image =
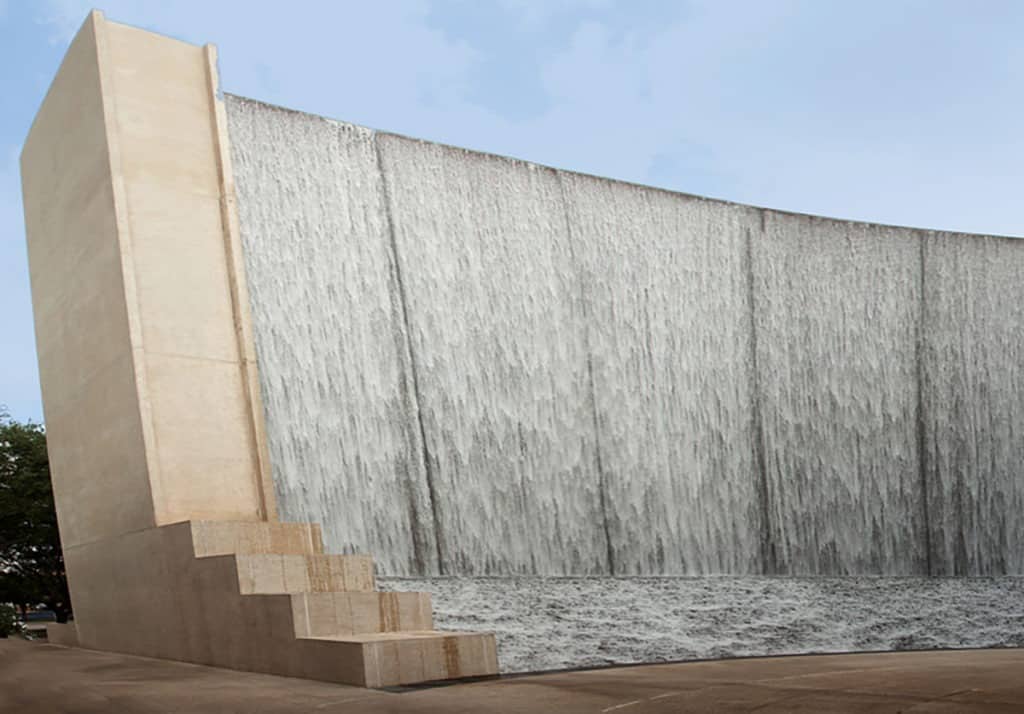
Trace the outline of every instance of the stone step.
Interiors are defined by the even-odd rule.
[[[498,671],[496,644],[493,634],[487,633],[422,630],[303,638],[308,641],[335,642],[359,645],[362,649],[364,687],[379,687],[411,684],[459,678],[496,675]]]
[[[238,573],[240,592],[244,594],[311,593],[357,591],[373,591],[375,587],[373,564],[371,557],[358,555],[296,554],[240,554],[235,556]]]
[[[324,552],[319,524],[254,521],[191,521],[190,526],[195,557],[204,557],[234,554],[279,554],[316,555]]]
[[[296,637],[327,637],[409,631],[431,630],[433,626],[432,607],[429,593],[403,592],[311,592],[291,594],[292,617]]]
[[[363,686],[380,687],[495,672],[493,635],[483,635],[492,644],[464,638],[461,633],[420,633],[433,630],[430,594],[363,591],[313,592],[318,587],[372,587],[369,559],[304,552],[319,546],[319,531],[300,524],[227,523],[223,525],[185,521],[136,532],[90,548],[85,566],[135,604],[108,620],[89,606],[79,607],[77,624],[53,629],[54,642],[72,643],[76,634],[82,647]],[[301,551],[276,554],[245,552],[271,545]],[[279,587],[286,590],[309,585],[309,592],[267,592]],[[406,644],[407,640],[425,640],[418,644]],[[273,574],[279,565],[280,580]]]

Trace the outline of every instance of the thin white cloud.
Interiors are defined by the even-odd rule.
[[[575,11],[598,10],[607,8],[612,4],[611,0],[500,0],[497,4],[519,18],[519,22],[528,27],[535,28],[542,26],[557,15],[570,13]]]

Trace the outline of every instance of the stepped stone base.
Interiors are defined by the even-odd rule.
[[[82,647],[371,687],[382,687],[497,673],[496,645],[492,634],[434,631],[429,593],[375,592],[371,559],[364,556],[325,555],[318,526],[294,523],[192,521],[140,531],[68,549],[67,568],[75,587],[77,642]],[[54,642],[73,644],[70,633],[55,630]]]
[[[27,137],[21,163],[32,290],[51,475],[76,625],[52,630],[53,641],[101,650],[373,687],[496,673],[496,651],[492,635],[433,632],[431,603],[426,593],[376,593],[370,558],[325,554],[317,525],[278,522],[264,427],[227,132],[213,46],[199,47],[106,20],[94,10],[74,39]]]

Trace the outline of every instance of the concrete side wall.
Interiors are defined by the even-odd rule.
[[[38,354],[52,476],[63,544],[68,548],[109,535],[154,526],[155,518],[151,486],[150,449],[139,401],[138,360],[134,350],[125,274],[126,269],[112,169],[108,117],[99,60],[98,18],[92,15],[73,42],[31,130],[22,155],[23,190]]]
[[[244,519],[266,517],[258,457],[236,323],[230,259],[222,210],[222,181],[213,100],[211,58],[203,49],[116,23],[107,23],[111,86],[108,95],[117,134],[114,171],[123,186],[124,241],[132,273],[129,297],[138,313],[134,345],[146,377],[140,381],[140,402],[148,403],[152,437],[156,524],[199,518]]]
[[[262,407],[251,387],[252,347],[246,340],[249,308],[232,250],[230,175],[214,95],[217,80],[211,51],[104,20],[100,13],[92,13],[80,31],[37,116],[22,155],[25,206],[42,387],[62,536],[66,549],[143,528],[190,519],[262,519],[275,514],[267,470],[260,456]]]

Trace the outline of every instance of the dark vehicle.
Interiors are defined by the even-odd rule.
[[[57,621],[56,615],[53,611],[45,609],[28,610],[24,615],[18,618],[23,623],[25,631],[30,634],[40,636],[45,636],[46,628],[46,623],[53,623]]]

